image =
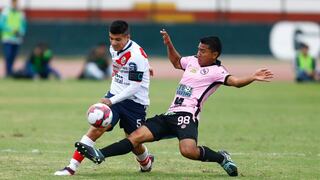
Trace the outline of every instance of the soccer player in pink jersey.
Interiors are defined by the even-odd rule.
[[[126,138],[118,142],[101,149],[95,149],[80,142],[75,143],[77,150],[89,159],[98,164],[108,157],[129,153],[134,148],[142,143],[147,142],[157,141],[170,136],[178,138],[180,151],[183,156],[190,159],[206,162],[214,162],[219,163],[226,172],[231,176],[238,176],[237,166],[232,160],[229,153],[223,150],[217,152],[205,146],[197,145],[199,116],[203,105],[209,96],[215,92],[220,85],[224,85],[238,87],[243,87],[255,81],[269,81],[273,76],[272,72],[267,69],[259,69],[252,75],[245,77],[237,77],[232,75],[222,66],[220,61],[217,59],[221,53],[221,43],[218,37],[211,36],[202,38],[198,46],[198,51],[196,56],[181,57],[174,47],[168,34],[165,30],[160,31],[167,49],[168,57],[175,68],[184,70],[184,74],[178,86],[174,100],[166,113],[154,117],[147,120],[146,124],[137,129]]]

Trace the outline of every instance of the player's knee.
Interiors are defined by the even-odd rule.
[[[135,131],[129,135],[128,138],[134,146],[136,146],[142,143],[143,143],[143,133],[138,131]]]
[[[105,128],[90,128],[86,135],[91,139],[94,141],[96,140],[104,134],[105,130]]]
[[[192,159],[196,159],[197,155],[196,153],[197,153],[196,149],[188,146],[182,146],[181,148],[180,146],[180,151],[181,155],[187,158]]]

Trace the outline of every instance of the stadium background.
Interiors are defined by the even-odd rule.
[[[257,59],[257,61],[265,60],[269,64],[270,60],[292,60],[295,54],[293,46],[298,37],[293,32],[298,28],[303,29],[305,36],[299,38],[310,45],[312,54],[317,57],[320,51],[320,31],[318,25],[320,18],[320,2],[312,0],[270,0],[266,1],[260,0],[179,0],[121,0],[117,1],[103,0],[52,1],[48,0],[20,0],[20,6],[26,13],[28,21],[28,30],[20,52],[22,60],[38,42],[45,42],[49,44],[55,54],[56,59],[53,63],[62,73],[65,78],[74,78],[78,68],[72,72],[68,69],[63,69],[69,62],[64,59],[73,59],[81,64],[89,50],[98,42],[104,42],[108,44],[106,32],[110,21],[117,19],[124,19],[129,21],[132,27],[132,37],[143,46],[150,57],[151,62],[155,59],[159,60],[166,56],[159,32],[161,28],[166,28],[173,37],[173,41],[182,55],[196,54],[196,48],[199,38],[208,35],[218,35],[223,41],[223,59],[228,59],[239,61]],[[289,23],[289,27],[284,30],[288,37],[281,39],[272,37],[272,32],[277,24]],[[293,78],[292,69],[292,63],[280,64],[278,69],[283,69],[286,73],[280,72],[282,77],[277,76],[277,78],[289,80]],[[0,4],[0,9],[9,4],[10,0],[2,0]],[[313,25],[310,29],[308,22]],[[16,68],[21,65],[18,61]],[[0,75],[2,75],[3,68],[1,68]],[[284,55],[277,54],[278,51]]]

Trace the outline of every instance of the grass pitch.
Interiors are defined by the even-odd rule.
[[[298,84],[277,82],[275,83],[255,83],[250,86],[239,89],[227,87],[221,87],[206,103],[202,112],[199,128],[199,144],[208,146],[215,150],[225,149],[229,151],[239,167],[239,178],[252,179],[320,179],[320,84]],[[68,164],[74,149],[73,144],[81,138],[88,128],[85,114],[88,107],[99,100],[109,87],[109,82],[71,81],[24,81],[0,80],[0,179],[58,179],[62,177],[54,177],[52,173]],[[110,158],[104,163],[98,166],[93,164],[89,161],[84,161],[75,177],[64,177],[64,179],[74,178],[79,179],[207,179],[224,179],[229,176],[215,163],[204,163],[185,159],[179,153],[177,139],[171,139],[147,144],[148,148],[156,157],[153,172],[144,174],[138,173],[138,167],[132,154]],[[153,80],[151,84],[151,105],[148,111],[148,117],[165,112],[172,100],[178,80]],[[111,133],[107,133],[97,141],[97,148],[124,138],[123,131],[116,127]]]

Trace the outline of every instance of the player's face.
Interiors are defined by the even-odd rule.
[[[17,9],[18,5],[18,0],[12,0],[11,3],[12,8]]]
[[[109,32],[109,37],[110,43],[113,48],[115,51],[119,51],[123,49],[129,40],[130,39],[130,35],[126,34],[113,34]]]
[[[305,55],[309,54],[308,53],[308,49],[309,48],[305,47],[301,49],[301,52]]]
[[[207,66],[213,64],[213,63],[216,59],[218,55],[218,53],[217,52],[213,52],[213,51],[209,49],[209,45],[205,44],[199,43],[197,55],[198,57],[198,61],[201,67],[202,66]]]

